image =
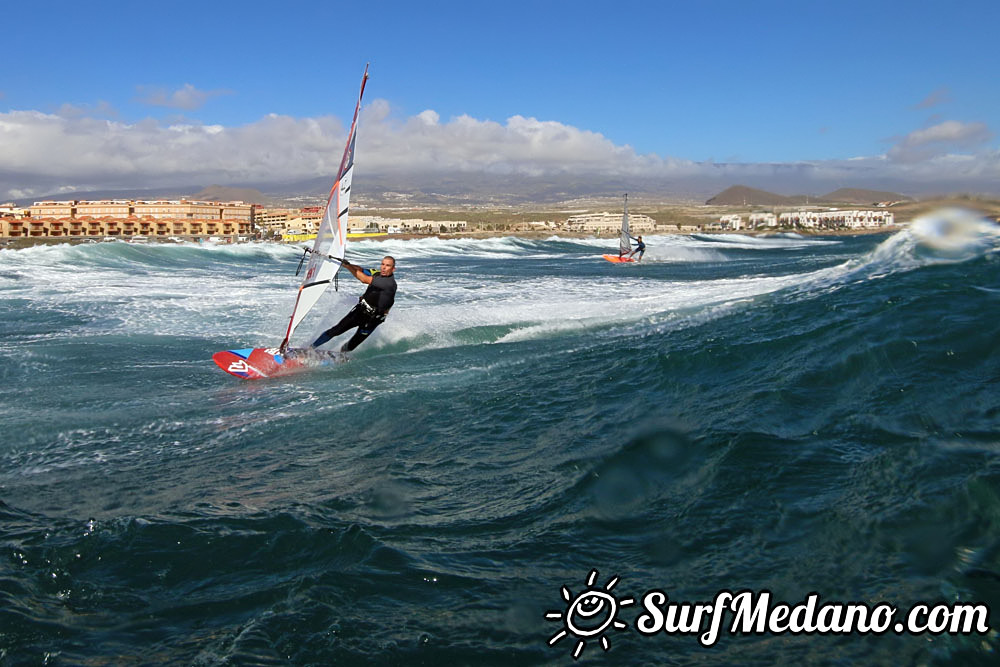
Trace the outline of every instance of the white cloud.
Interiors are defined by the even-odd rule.
[[[375,100],[362,110],[356,159],[360,172],[371,176],[420,175],[432,183],[436,174],[518,174],[571,181],[584,175],[594,182],[602,179],[657,180],[665,184],[691,183],[698,179],[723,187],[739,183],[786,192],[821,192],[826,186],[893,187],[906,191],[906,184],[937,183],[944,177],[953,181],[1000,182],[1000,155],[996,151],[958,157],[947,152],[949,148],[977,146],[992,136],[983,124],[947,122],[905,136],[886,156],[788,164],[719,164],[640,154],[628,145],[617,145],[601,134],[557,122],[514,115],[503,123],[463,115],[444,121],[432,109],[408,118],[395,118],[385,100]],[[170,187],[212,183],[229,184],[276,183],[332,176],[338,167],[346,136],[345,123],[333,117],[297,118],[272,114],[244,126],[200,125],[189,121],[170,124],[151,119],[130,123],[84,115],[45,114],[34,111],[0,112],[0,199],[22,198],[53,193],[60,187],[79,190]]]
[[[932,126],[912,132],[901,139],[887,152],[890,159],[905,163],[922,161],[954,151],[969,150],[989,142],[994,135],[985,124],[980,122],[964,123],[957,121],[945,121]]]
[[[140,97],[138,101],[147,105],[186,110],[194,110],[203,106],[210,98],[231,93],[225,90],[201,91],[190,84],[186,83],[181,88],[171,92],[162,87],[142,86],[137,87]]]
[[[448,171],[478,171],[490,173],[522,173],[535,175],[604,170],[610,173],[632,172],[650,166],[650,161],[663,163],[657,158],[641,158],[629,147],[618,147],[601,135],[556,122],[513,116],[504,124],[463,115],[442,123],[438,114],[430,109],[402,122],[395,122],[387,118],[371,124],[366,114],[362,119],[361,137],[367,153],[356,158],[373,170],[391,172],[421,170]]]
[[[428,126],[437,126],[440,120],[440,117],[438,113],[432,110],[426,110],[417,115],[417,118]]]

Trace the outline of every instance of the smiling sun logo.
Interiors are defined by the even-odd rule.
[[[572,654],[574,660],[578,659],[585,647],[587,639],[598,638],[604,651],[608,651],[610,647],[609,639],[602,633],[612,627],[616,630],[626,630],[628,625],[616,618],[619,607],[634,604],[634,599],[630,598],[619,600],[609,591],[619,582],[619,577],[615,576],[602,588],[594,586],[598,575],[598,570],[591,570],[587,580],[587,588],[574,597],[566,586],[561,587],[561,594],[567,605],[566,611],[549,611],[544,615],[547,620],[563,622],[563,627],[549,639],[548,644],[553,645],[568,635],[573,635],[578,639]]]

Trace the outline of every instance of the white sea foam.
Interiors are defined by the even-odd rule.
[[[710,235],[694,235],[690,237],[694,243],[706,244],[717,247],[751,250],[778,249],[796,249],[819,246],[842,244],[841,240],[828,238],[806,237],[796,234],[762,235],[755,236],[739,234],[714,234]]]
[[[522,257],[531,251],[531,242],[525,242],[513,237],[498,237],[482,239],[459,238],[455,239],[442,239],[434,237],[405,240],[360,241],[351,243],[350,248],[352,256],[377,258],[386,255],[398,255],[409,258],[428,257]]]
[[[979,218],[948,213],[920,222],[890,238],[865,257],[811,272],[776,276],[753,275],[702,280],[676,281],[648,266],[612,267],[599,260],[597,250],[607,248],[608,239],[529,240],[506,237],[478,240],[361,241],[351,244],[352,257],[362,264],[374,263],[386,253],[400,258],[400,292],[393,313],[363,350],[401,344],[422,348],[489,342],[505,343],[596,330],[634,331],[650,326],[681,326],[695,318],[711,318],[751,304],[756,297],[791,288],[799,297],[850,282],[934,262],[956,261],[997,248],[997,227]],[[293,275],[300,249],[273,243],[224,245],[180,244],[129,246],[120,242],[71,246],[51,246],[0,252],[0,294],[25,301],[27,309],[72,315],[72,334],[202,336],[232,347],[276,343],[284,333],[300,279]],[[714,236],[711,240],[681,235],[651,236],[645,262],[687,263],[727,261],[726,249],[780,247],[784,244],[815,243],[815,239],[761,238]],[[364,287],[342,272],[339,291],[329,290],[295,335],[299,345],[311,340],[353,306]],[[465,259],[505,267],[503,278],[487,277],[462,267]],[[539,256],[566,262],[566,275],[550,266],[543,275],[537,268]],[[64,330],[38,336],[65,336]]]
[[[461,344],[455,337],[456,332],[481,327],[496,327],[507,330],[491,342],[510,342],[547,337],[619,325],[631,326],[654,320],[664,322],[673,314],[744,303],[755,296],[772,292],[800,283],[802,276],[779,276],[684,282],[645,281],[640,277],[620,279],[610,282],[561,278],[527,281],[512,290],[509,285],[490,284],[476,287],[454,281],[407,285],[407,293],[421,300],[420,307],[400,310],[379,330],[379,344],[384,345],[401,341],[409,337],[428,336],[442,346]]]
[[[493,342],[510,342],[636,322],[677,311],[702,308],[780,289],[801,280],[801,276],[685,282],[650,280],[642,273],[605,266],[588,248],[605,248],[607,239],[575,239],[557,251],[551,245],[565,241],[528,241],[508,237],[482,240],[425,240],[352,243],[351,250],[361,264],[391,253],[400,256],[402,277],[397,307],[365,349],[421,339],[433,346],[462,345],[460,331],[494,327]],[[121,247],[127,244],[96,244],[42,247],[0,254],[0,284],[7,295],[27,298],[31,308],[77,314],[86,324],[74,325],[76,334],[93,334],[205,336],[227,341],[232,347],[263,344],[280,339],[289,317],[298,281],[293,269],[299,249],[278,244],[207,245],[192,244]],[[310,340],[353,306],[364,287],[342,274],[340,291],[329,290],[297,333],[302,342]],[[439,258],[507,260],[523,264],[525,276],[486,281],[476,272],[406,271],[407,259],[414,266]],[[664,236],[656,239],[657,249],[646,254],[650,261],[718,261],[722,255],[691,243],[690,237]],[[562,257],[575,263],[591,259],[598,274],[590,277],[532,274],[538,256]]]

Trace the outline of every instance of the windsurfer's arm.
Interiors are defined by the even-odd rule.
[[[364,269],[345,260],[343,260],[341,265],[345,268],[356,278],[360,281],[366,284],[370,284],[372,282],[373,276],[366,273]]]

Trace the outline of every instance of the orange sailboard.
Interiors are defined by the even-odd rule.
[[[606,260],[613,263],[634,263],[635,261],[632,257],[605,254],[601,256]]]

